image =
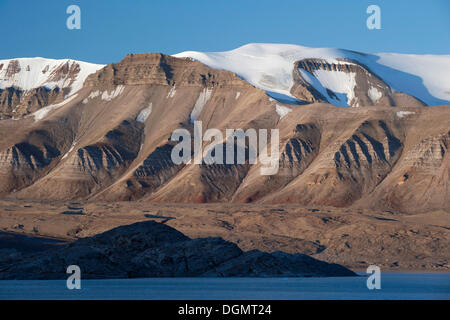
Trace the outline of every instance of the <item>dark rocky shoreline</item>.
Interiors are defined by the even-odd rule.
[[[81,277],[87,279],[162,277],[308,277],[357,276],[354,272],[340,265],[327,263],[303,254],[290,254],[279,251],[268,253],[255,250],[244,252],[234,243],[218,238],[205,238],[191,239],[174,229],[164,224],[152,221],[147,221],[119,227],[106,232],[43,251],[30,254],[1,255],[0,260],[0,279],[67,279],[66,268],[70,265],[78,265],[81,270]]]

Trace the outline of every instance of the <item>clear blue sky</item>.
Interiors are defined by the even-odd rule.
[[[127,53],[160,52],[171,54],[187,50],[210,51],[220,51],[229,50],[250,42],[290,43],[316,47],[336,47],[371,52],[386,52],[450,54],[450,0],[301,0],[138,0],[0,0],[0,59],[24,57],[70,58],[98,63],[108,63],[120,61]],[[372,3],[381,7],[382,30],[368,30],[366,26],[366,9]],[[66,9],[72,3],[81,7],[81,30],[67,30],[66,25]]]

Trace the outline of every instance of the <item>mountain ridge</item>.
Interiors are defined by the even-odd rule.
[[[235,72],[215,69],[190,58],[180,58],[156,54],[130,54],[120,62],[103,67],[87,76],[82,88],[61,102],[43,108],[24,118],[0,120],[0,193],[1,197],[65,200],[86,199],[97,201],[139,200],[157,202],[226,202],[297,203],[303,205],[364,206],[410,212],[449,208],[448,168],[449,106],[426,108],[410,95],[399,95],[382,79],[370,74],[364,67],[341,60],[325,64],[319,61],[299,60],[304,70],[322,81],[321,75],[313,72],[318,68],[328,73],[355,68],[355,79],[359,78],[355,97],[373,99],[367,94],[371,87],[385,85],[380,104],[358,108],[341,108],[319,100],[304,104],[290,104],[274,99],[272,94],[251,84]],[[277,175],[265,177],[259,174],[260,164],[224,165],[175,165],[171,160],[171,151],[176,144],[169,139],[174,130],[181,128],[193,132],[193,119],[203,122],[204,130],[214,128],[223,131],[229,128],[278,129],[280,133],[280,169]],[[330,98],[332,93],[315,91]],[[396,99],[404,99],[397,107]],[[371,85],[363,86],[368,78]],[[372,92],[373,98],[380,95]]]
[[[371,54],[342,49],[328,48],[312,48],[303,46],[287,44],[273,44],[255,43],[245,45],[231,51],[219,52],[204,52],[188,51],[176,54],[173,56],[193,58],[215,68],[229,70],[235,72],[255,86],[268,91],[273,91],[295,99],[291,89],[294,84],[292,77],[294,69],[294,63],[301,60],[311,58],[339,64],[339,60],[345,59],[356,61],[372,70],[379,77],[387,81],[392,89],[412,95],[429,105],[437,105],[450,104],[450,95],[448,91],[450,84],[447,75],[450,69],[450,55],[420,55],[385,53],[375,53]],[[410,69],[415,73],[408,74],[404,69]],[[408,83],[405,87],[402,82]],[[431,69],[428,73],[426,67]],[[425,86],[422,82],[426,82]]]
[[[54,103],[61,102],[69,96],[74,94],[81,89],[87,76],[104,66],[70,59],[49,59],[37,57],[35,58],[20,58],[0,60],[0,119],[5,118],[20,118]]]

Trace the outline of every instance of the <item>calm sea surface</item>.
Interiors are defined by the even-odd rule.
[[[434,273],[381,273],[381,290],[368,290],[366,284],[367,275],[363,274],[359,277],[305,278],[157,278],[135,279],[105,280],[81,280],[81,290],[67,290],[66,280],[16,280],[0,281],[0,299],[173,299],[177,300],[196,299],[204,300],[213,299],[223,300],[256,299],[382,299],[450,299],[450,274]]]

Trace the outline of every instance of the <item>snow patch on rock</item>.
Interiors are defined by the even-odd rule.
[[[395,114],[400,118],[402,118],[409,115],[414,114],[415,114],[415,112],[407,111],[400,111]]]
[[[110,101],[114,99],[120,95],[123,91],[125,87],[122,85],[118,85],[114,90],[109,93],[108,91],[104,91],[101,96],[102,100],[106,101]]]
[[[151,113],[152,111],[152,103],[150,103],[149,106],[141,110],[139,114],[136,118],[136,121],[143,123],[145,123],[145,122]]]
[[[90,100],[95,98],[101,95],[103,93],[98,90],[91,92],[87,98],[83,99],[82,103],[85,104]]]
[[[76,144],[76,142],[73,142],[70,148],[66,154],[61,158],[64,159],[73,151],[73,150]]]
[[[352,72],[333,71],[321,70],[315,70],[312,74],[300,68],[299,70],[303,78],[324,96],[331,103],[337,106],[345,107],[352,106],[357,106],[354,101],[355,97],[354,91],[356,84],[356,73]]]
[[[382,96],[382,92],[378,91],[375,87],[371,87],[368,91],[368,95],[372,102],[377,102]]]
[[[70,97],[59,103],[47,106],[37,111],[30,115],[34,116],[36,122],[44,118],[49,112],[62,106],[68,103],[74,99],[78,94],[75,94]]]
[[[175,96],[176,92],[175,86],[171,87],[171,88],[167,96],[167,98],[173,98]]]
[[[210,98],[213,90],[213,88],[204,88],[202,92],[200,94],[198,98],[190,115],[190,119],[192,123],[197,119],[206,104]]]
[[[280,116],[280,120],[284,117],[290,112],[292,112],[292,109],[288,107],[282,106],[277,104],[276,107],[276,111],[279,116]]]

